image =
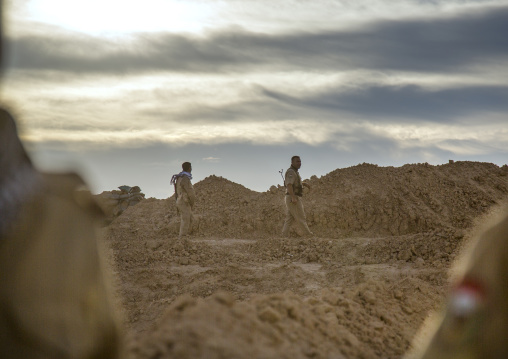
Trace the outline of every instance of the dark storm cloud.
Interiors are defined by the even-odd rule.
[[[288,120],[298,118],[304,118],[305,114],[301,107],[297,107],[292,104],[279,101],[274,101],[265,95],[264,99],[238,101],[230,104],[219,106],[206,105],[194,106],[185,109],[184,112],[167,112],[161,109],[161,105],[155,104],[151,108],[140,110],[136,112],[139,117],[152,120],[160,119],[167,122],[167,118],[172,118],[172,122],[179,122],[183,124],[191,122],[195,124],[200,123],[202,124],[222,122],[234,122],[238,123],[245,122],[257,122],[279,120]],[[309,109],[311,114],[313,109]]]
[[[263,93],[268,97],[299,108],[312,109],[321,112],[342,113],[346,112],[359,116],[367,116],[371,118],[381,117],[392,120],[396,118],[406,119],[411,118],[418,118],[430,121],[442,122],[449,121],[468,115],[482,113],[506,113],[508,109],[508,87],[494,86],[481,86],[453,88],[430,91],[414,85],[406,86],[376,86],[345,92],[338,88],[317,92],[307,96],[296,97],[265,89]]]
[[[11,66],[21,69],[50,70],[92,73],[131,73],[161,71],[188,72],[229,72],[302,69],[313,70],[376,69],[433,72],[460,71],[470,66],[498,64],[508,61],[508,6],[493,9],[443,18],[403,20],[371,23],[349,31],[307,32],[280,35],[253,33],[238,29],[209,33],[202,37],[164,33],[138,35],[129,42],[122,43],[82,36],[54,37],[38,35],[21,37],[10,42],[15,54]]]

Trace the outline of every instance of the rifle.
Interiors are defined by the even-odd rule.
[[[178,197],[177,186],[176,182],[178,178],[178,175],[173,175],[171,179],[170,184],[172,184],[174,185],[175,201],[177,201]],[[177,215],[180,215],[179,211],[180,212],[178,207],[176,207],[177,213]]]
[[[285,182],[283,174],[283,169],[279,170],[281,171],[277,171],[280,173],[283,183],[284,188],[285,186]]]

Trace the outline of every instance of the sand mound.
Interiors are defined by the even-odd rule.
[[[439,166],[423,164],[384,168],[366,164],[334,171],[320,178],[311,177],[312,191],[305,194],[305,205],[311,229],[321,237],[310,241],[295,237],[284,239],[278,237],[284,214],[283,189],[274,187],[265,193],[258,193],[220,177],[211,176],[195,185],[198,196],[195,237],[181,241],[175,239],[179,222],[173,197],[165,200],[148,199],[126,209],[106,230],[118,280],[117,287],[124,307],[129,334],[129,352],[132,358],[286,358],[399,358],[407,349],[414,334],[431,309],[438,305],[448,286],[447,270],[464,242],[464,235],[476,219],[507,198],[508,188],[507,168],[486,163],[460,162]]]
[[[311,230],[319,236],[333,238],[341,238],[345,236],[394,236],[439,230],[460,232],[472,225],[472,220],[508,194],[507,170],[492,164],[475,162],[457,162],[436,167],[426,164],[407,165],[400,167],[379,167],[367,164],[336,170],[320,178],[313,176],[309,182],[313,189],[304,195],[305,208]],[[210,176],[195,185],[198,198],[195,209],[197,220],[195,234],[199,236],[262,237],[278,235],[281,229],[284,213],[283,199],[284,187],[262,193],[254,192],[240,185],[220,177]],[[137,206],[127,210],[134,226],[144,227],[146,223],[146,212],[149,207],[150,224],[165,229],[168,236],[177,235],[179,222],[174,197],[164,200],[167,205],[154,207],[153,203],[144,201]],[[135,219],[141,219],[138,224]]]
[[[139,186],[131,187],[125,185],[118,187],[120,190],[105,191],[100,194],[93,196],[106,215],[106,222],[108,223],[123,213],[129,206],[133,206],[145,199],[145,195],[141,191]]]
[[[359,358],[398,357],[403,354],[408,345],[407,339],[395,333],[406,331],[408,316],[416,310],[423,313],[428,307],[417,304],[416,300],[422,293],[417,293],[410,303],[401,290],[394,291],[391,285],[370,281],[354,289],[342,288],[324,289],[317,295],[305,299],[289,291],[270,295],[257,295],[248,301],[236,301],[230,293],[220,292],[206,299],[197,299],[187,295],[177,298],[143,342],[138,343],[133,352],[140,358],[345,358]],[[421,290],[427,290],[432,294],[432,289],[422,286]]]

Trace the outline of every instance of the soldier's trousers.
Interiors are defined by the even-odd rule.
[[[179,236],[180,237],[184,236],[189,234],[191,229],[193,219],[192,210],[190,204],[187,203],[183,201],[179,202],[177,200],[177,207],[180,213],[181,218]]]
[[[298,200],[296,204],[291,203],[291,196],[287,195],[285,196],[286,212],[286,216],[283,227],[282,234],[285,237],[287,237],[292,224],[295,223],[303,230],[305,234],[309,235],[313,235],[308,226],[306,222],[306,218],[301,198],[297,197]]]

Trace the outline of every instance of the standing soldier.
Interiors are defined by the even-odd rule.
[[[191,181],[192,177],[191,173],[192,167],[190,162],[183,162],[182,167],[183,171],[178,174],[173,176],[170,183],[173,184],[175,188],[175,195],[177,199],[177,207],[180,213],[181,219],[179,237],[180,238],[188,235],[191,229],[193,218],[192,212],[195,202],[196,196]]]
[[[287,237],[291,226],[295,221],[308,236],[312,236],[314,235],[310,230],[307,224],[302,201],[301,198],[303,194],[303,186],[310,188],[309,184],[302,181],[298,171],[301,166],[301,160],[299,156],[293,156],[291,159],[291,167],[285,172],[285,185],[287,190],[285,195],[286,211],[286,216],[282,232],[282,237]]]

